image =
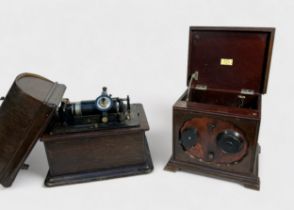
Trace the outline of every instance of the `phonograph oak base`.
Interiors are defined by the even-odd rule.
[[[153,169],[153,165],[151,156],[149,148],[147,143],[147,139],[145,137],[145,149],[146,161],[140,164],[122,166],[114,168],[102,169],[96,171],[81,173],[70,174],[57,176],[52,176],[49,171],[45,180],[45,184],[47,187],[62,186],[60,185],[74,184],[95,181],[104,180],[108,179],[124,177],[128,176],[144,174],[150,173]]]

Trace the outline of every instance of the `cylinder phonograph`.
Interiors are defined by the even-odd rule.
[[[55,186],[100,180],[148,173],[152,171],[153,165],[145,133],[149,128],[147,120],[142,104],[130,103],[130,96],[124,98],[114,97],[107,93],[107,88],[103,87],[100,95],[93,100],[83,100],[79,102],[72,102],[68,99],[62,99],[67,86],[55,83],[41,76],[29,73],[18,75],[6,97],[1,98],[2,102],[0,109],[0,183],[6,187],[11,186],[20,169],[27,168],[25,161],[38,139],[44,143],[49,167],[48,175],[45,180],[45,186]]]

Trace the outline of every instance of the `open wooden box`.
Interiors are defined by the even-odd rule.
[[[167,170],[175,171],[180,169],[238,182],[250,188],[259,189],[258,164],[259,147],[257,143],[261,116],[261,100],[262,94],[266,93],[272,50],[275,28],[244,28],[222,27],[190,27],[189,52],[187,82],[188,88],[173,107],[173,154],[166,167]]]

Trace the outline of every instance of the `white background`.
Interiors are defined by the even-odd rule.
[[[0,94],[5,95],[17,74],[24,72],[34,72],[67,85],[66,97],[72,100],[93,99],[100,93],[102,85],[106,85],[114,96],[131,95],[131,101],[143,103],[151,129],[147,134],[155,168],[152,174],[53,188],[44,188],[43,183],[48,167],[43,145],[39,141],[27,161],[30,165],[29,171],[20,171],[11,189],[0,188],[0,209],[127,209],[227,209],[294,209],[293,198],[294,177],[293,160],[294,133],[293,124],[293,61],[294,41],[293,20],[294,2],[290,0],[279,1],[261,0],[248,1],[210,0],[203,1],[193,0],[167,1],[159,0],[138,1],[104,0],[99,1],[89,0],[48,1],[36,0],[1,0],[0,8]],[[171,154],[172,142],[172,105],[186,88],[186,75],[189,26],[255,26],[276,27],[276,33],[268,92],[263,98],[263,119],[261,124],[259,141],[262,148],[260,163],[261,191],[250,190],[240,185],[219,180],[182,172],[168,172],[163,169]]]

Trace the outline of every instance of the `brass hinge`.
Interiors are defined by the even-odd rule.
[[[255,91],[254,93],[254,90],[248,89],[241,89],[241,94],[248,95],[254,95]]]
[[[197,84],[195,87],[195,89],[200,90],[207,90],[207,85]]]

